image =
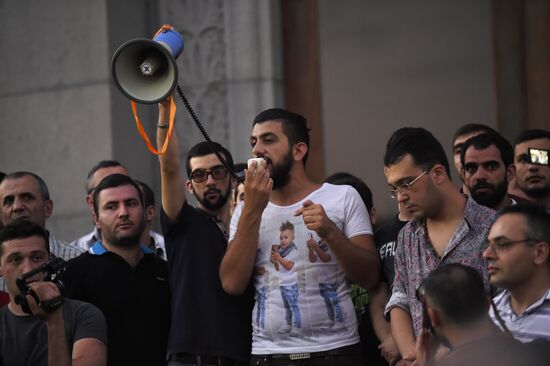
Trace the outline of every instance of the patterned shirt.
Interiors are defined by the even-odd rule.
[[[494,298],[494,301],[499,314],[507,327],[512,334],[514,338],[522,342],[529,342],[541,338],[550,341],[550,288],[544,296],[530,306],[520,315],[516,315],[511,306],[511,297],[510,292],[506,290]],[[496,319],[492,306],[489,313],[494,323],[500,326]]]
[[[53,235],[49,234],[49,243],[50,253],[55,256],[64,259],[65,261],[69,260],[78,256],[84,252],[84,250],[80,249],[60,240],[56,239]],[[0,290],[7,291],[5,285],[3,277],[0,277]]]
[[[487,289],[489,288],[488,276],[486,263],[482,256],[482,252],[484,248],[484,240],[494,220],[495,210],[479,205],[472,199],[468,199],[464,214],[464,219],[459,225],[447,246],[441,258],[437,253],[430,242],[425,222],[413,220],[406,225],[399,233],[394,261],[395,267],[395,276],[392,288],[392,293],[385,309],[385,316],[388,317],[391,310],[395,307],[401,308],[411,315],[414,332],[418,335],[422,325],[422,305],[416,298],[415,294],[423,279],[427,277],[430,272],[442,265],[449,263],[460,263],[477,269],[483,276]]]

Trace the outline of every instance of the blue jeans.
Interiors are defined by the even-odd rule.
[[[298,287],[297,283],[292,285],[280,286],[281,294],[285,309],[285,315],[286,321],[288,325],[293,325],[298,328],[302,327],[300,310],[298,304]]]
[[[334,321],[343,322],[343,314],[337,295],[337,288],[336,284],[331,284],[319,283],[320,293],[324,300],[326,306],[327,314],[330,320]]]
[[[256,324],[261,328],[265,328],[265,304],[267,296],[266,297],[266,292],[267,290],[265,286],[258,289],[257,294],[257,303]]]

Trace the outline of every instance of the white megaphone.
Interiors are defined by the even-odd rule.
[[[126,42],[117,49],[112,60],[112,74],[116,85],[125,96],[136,102],[146,104],[152,104],[160,102],[170,96],[177,84],[178,72],[176,60],[184,48],[184,43],[181,35],[170,26],[164,25],[156,34],[152,40],[144,38],[134,39]]]

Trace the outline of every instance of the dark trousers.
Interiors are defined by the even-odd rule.
[[[358,366],[363,364],[360,345],[355,345],[343,347],[327,351],[298,354],[251,355],[250,366],[323,366]],[[303,358],[295,359],[302,356]]]

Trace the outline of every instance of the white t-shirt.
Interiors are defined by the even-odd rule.
[[[327,215],[348,238],[361,235],[372,235],[372,229],[367,210],[357,191],[350,186],[326,184],[302,200],[290,206],[280,206],[269,203],[263,213],[260,228],[256,267],[264,266],[269,282],[255,278],[256,291],[262,285],[267,285],[267,295],[265,319],[265,328],[261,328],[253,321],[253,333],[252,354],[262,354],[316,352],[337,348],[358,343],[357,321],[350,294],[349,284],[333,253],[329,250],[331,261],[325,263],[318,258],[314,263],[310,261],[307,240],[311,238],[319,243],[320,239],[315,232],[307,229],[301,216],[295,217],[294,212],[301,207],[304,201],[309,200],[316,204],[322,204]],[[287,333],[279,331],[287,325],[285,318],[285,309],[281,292],[281,284],[284,285],[280,265],[278,271],[270,259],[274,243],[280,243],[281,227],[283,223],[292,225],[296,248],[287,253],[287,257],[291,254],[295,264],[292,270],[295,274],[298,287],[298,303],[302,326],[298,333]],[[337,285],[337,299],[343,315],[344,322],[336,327],[329,317],[325,301],[320,292],[319,284],[328,279]],[[234,237],[243,205],[239,204],[231,220],[230,242]],[[256,302],[254,314],[258,311]]]

